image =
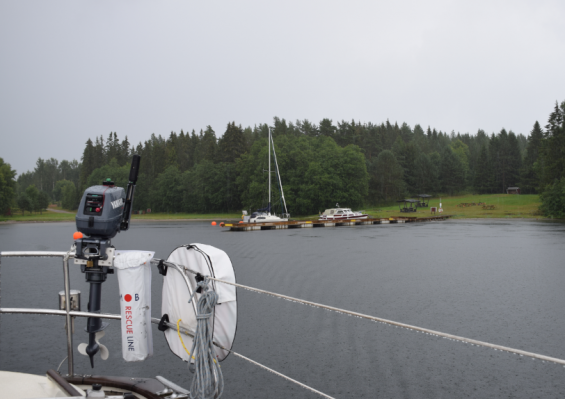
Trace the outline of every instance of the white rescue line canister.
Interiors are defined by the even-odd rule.
[[[151,323],[151,273],[150,260],[154,257],[154,252],[144,251],[131,251],[117,250],[115,254],[114,263],[118,278],[120,297],[122,341],[122,353],[125,361],[142,361],[153,354],[153,345]]]

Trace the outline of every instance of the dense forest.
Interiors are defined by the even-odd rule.
[[[520,186],[522,193],[541,193],[544,214],[565,218],[565,102],[556,103],[545,127],[535,122],[528,137],[504,130],[489,135],[481,130],[474,134],[445,133],[431,128],[386,123],[377,124],[342,121],[335,124],[329,119],[324,119],[317,125],[306,120],[293,123],[275,117],[272,126],[265,124],[244,128],[231,122],[219,138],[210,126],[199,132],[173,132],[167,137],[153,135],[146,141],[134,147],[126,137],[120,140],[116,132],[87,141],[80,162],[38,159],[35,170],[21,174],[14,182],[15,172],[0,159],[0,205],[3,213],[15,206],[22,210],[40,210],[49,201],[59,202],[66,209],[76,208],[84,189],[111,177],[120,186],[126,186],[132,153],[141,155],[141,165],[134,207],[138,210],[150,209],[154,212],[224,212],[260,208],[267,204],[268,156],[267,146],[269,129],[273,137],[282,185],[290,213],[296,215],[314,214],[336,203],[353,208],[386,204],[398,199],[422,193],[452,195],[465,192],[478,193],[505,193],[508,186]],[[278,187],[278,181],[273,174],[273,186]],[[280,198],[280,191],[275,190],[274,198]]]

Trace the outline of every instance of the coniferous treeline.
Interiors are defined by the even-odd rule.
[[[108,141],[114,141],[113,147],[125,149],[113,133],[105,144],[101,137],[95,146],[88,141],[83,156],[83,187],[93,184],[105,176],[92,173],[102,165],[107,165],[102,169],[107,175],[118,176],[126,183],[129,156],[134,152],[142,156],[139,185],[136,191],[136,208],[170,212],[209,212],[259,208],[267,204],[267,136],[270,128],[275,143],[284,192],[291,211],[295,214],[315,213],[337,202],[353,207],[389,202],[404,196],[422,193],[441,193],[454,194],[470,188],[482,192],[505,192],[507,186],[519,184],[520,170],[527,139],[504,130],[490,137],[480,130],[477,135],[448,134],[429,128],[425,131],[418,124],[413,128],[387,122],[379,125],[343,121],[336,124],[326,118],[317,125],[306,120],[291,123],[275,117],[272,126],[264,124],[245,129],[231,122],[219,140],[210,126],[198,133],[172,132],[167,139],[154,135],[112,163],[112,157],[99,150],[108,147]],[[483,149],[489,162],[484,165],[478,161]],[[477,172],[487,175],[484,181],[476,177]]]
[[[537,159],[533,163],[531,170],[532,180],[539,179],[539,184],[542,188],[541,193],[542,204],[541,209],[545,215],[560,218],[565,218],[565,100],[560,105],[556,103],[554,109],[549,118],[545,133],[538,135],[531,140],[532,150],[532,154],[537,153]]]
[[[58,184],[66,189],[68,206],[72,190],[69,183],[58,183],[63,179],[73,184],[75,207],[83,190],[110,176],[121,187],[127,184],[131,154],[138,153],[142,158],[135,202],[135,209],[150,209],[154,212],[223,212],[258,208],[267,205],[267,138],[271,128],[285,197],[292,214],[313,214],[338,202],[344,206],[357,207],[387,203],[403,197],[422,193],[451,195],[466,191],[478,193],[505,193],[508,186],[520,186],[523,193],[543,192],[565,176],[565,134],[563,130],[565,102],[555,107],[544,130],[536,121],[528,138],[503,129],[499,133],[488,135],[480,129],[475,135],[446,133],[430,128],[386,123],[378,124],[342,121],[335,124],[329,119],[324,119],[317,125],[306,120],[293,123],[275,117],[271,127],[265,124],[244,128],[230,122],[220,139],[210,126],[199,132],[171,132],[167,138],[154,135],[134,148],[125,137],[121,142],[113,131],[105,141],[101,135],[93,141],[88,140],[82,156],[82,163],[62,161],[58,166],[55,160],[44,161],[40,159],[35,170],[18,177],[19,192],[25,191],[27,185],[32,184],[50,194],[53,200],[62,200],[63,194],[54,194]],[[277,179],[273,173],[274,203],[281,199]]]

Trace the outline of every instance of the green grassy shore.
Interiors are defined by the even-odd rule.
[[[540,200],[538,195],[521,195],[492,194],[488,195],[470,195],[447,197],[442,197],[443,213],[457,219],[476,218],[544,218],[538,211]],[[241,213],[220,214],[222,213],[205,214],[179,213],[152,213],[143,215],[132,215],[133,221],[191,220],[203,220],[228,221],[241,220]],[[0,222],[74,222],[75,211],[64,210],[50,205],[51,211],[45,211],[41,214],[37,213],[23,215],[19,212],[11,217],[0,216]],[[431,215],[429,208],[418,208],[417,212],[403,214],[399,211],[399,206],[394,206],[364,209],[371,217],[382,218],[404,215],[408,216],[427,217]],[[483,202],[489,205],[493,205],[494,209],[485,210],[479,205],[464,207],[457,206],[463,203],[478,203]],[[301,217],[291,217],[299,220],[316,219],[319,215],[310,215]],[[439,196],[430,200],[430,207],[439,206]]]
[[[521,195],[491,194],[489,195],[471,195],[448,197],[441,197],[443,213],[457,219],[480,218],[544,218],[539,211],[540,202],[539,195]],[[381,217],[405,215],[420,217],[426,217],[431,216],[431,212],[429,208],[418,208],[417,212],[407,213],[401,213],[398,206],[365,209],[371,217]],[[464,204],[477,204],[480,202],[494,206],[494,209],[483,209],[483,205],[472,205],[464,207],[457,205]],[[439,207],[440,198],[432,198],[429,203],[429,207]]]

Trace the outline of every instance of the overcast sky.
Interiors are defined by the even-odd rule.
[[[2,0],[0,8],[0,156],[20,173],[34,168],[37,157],[80,160],[86,139],[116,131],[121,140],[126,134],[133,144],[148,139],[152,133],[168,136],[171,131],[198,131],[210,124],[219,137],[230,120],[245,127],[272,122],[274,115],[289,121],[307,119],[317,124],[323,118],[379,123],[387,120],[450,131],[475,134],[479,128],[491,133],[503,128],[527,135],[537,119],[544,125],[556,101],[565,101],[565,1],[398,1],[251,1],[17,1]]]

